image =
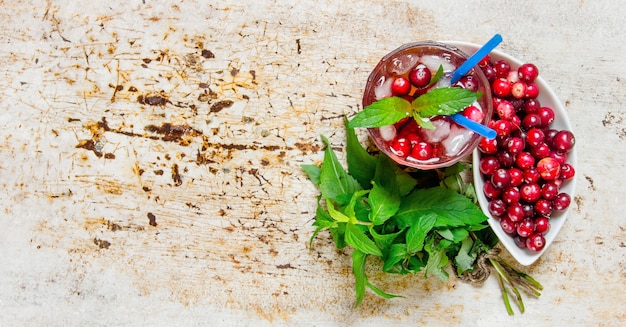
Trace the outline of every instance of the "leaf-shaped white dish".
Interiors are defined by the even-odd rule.
[[[540,252],[535,252],[525,248],[519,248],[515,243],[512,237],[504,232],[501,227],[498,219],[493,217],[489,212],[488,207],[488,200],[482,191],[484,182],[479,169],[480,151],[476,149],[473,155],[473,178],[478,197],[479,203],[482,210],[489,218],[489,224],[504,246],[515,259],[522,265],[527,266],[532,264],[547,251],[551,244],[555,239],[567,219],[569,211],[573,204],[575,189],[575,178],[564,182],[559,191],[569,194],[572,200],[572,204],[566,209],[561,211],[554,211],[550,219],[551,226],[549,231],[544,235],[546,244]],[[554,92],[544,79],[539,75],[535,82],[539,89],[539,94],[538,99],[542,106],[546,106],[552,108],[555,114],[555,119],[550,127],[554,129],[574,131],[573,130],[565,109]],[[510,63],[512,69],[516,69],[525,62],[523,62],[507,54],[497,50],[495,50],[490,53],[492,60],[504,59]],[[470,55],[480,48],[480,45],[471,43],[455,41],[441,41],[454,46]],[[576,168],[577,155],[575,146],[568,154],[567,162]]]

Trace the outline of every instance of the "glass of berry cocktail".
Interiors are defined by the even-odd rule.
[[[476,100],[463,108],[459,113],[480,124],[487,125],[492,115],[492,104],[490,84],[481,69],[472,69],[458,81],[450,85],[451,73],[468,58],[467,54],[452,46],[435,41],[423,41],[403,45],[383,57],[371,73],[367,81],[362,102],[364,108],[382,99],[394,97],[404,99],[411,103],[418,98],[438,89],[445,88],[462,88],[476,93]],[[449,166],[472,154],[482,136],[455,123],[448,114],[435,115],[422,119],[427,123],[415,121],[421,118],[410,115],[387,125],[368,128],[371,138],[379,149],[399,164],[420,169],[431,169]],[[447,92],[438,92],[438,100]]]

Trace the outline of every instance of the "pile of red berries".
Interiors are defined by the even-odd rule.
[[[478,147],[481,153],[479,167],[485,181],[483,191],[489,202],[488,208],[491,215],[498,219],[503,230],[514,238],[515,242],[519,247],[539,252],[545,245],[545,234],[550,230],[550,218],[553,212],[566,209],[571,203],[570,195],[560,191],[562,184],[575,176],[575,168],[566,160],[575,143],[575,137],[571,131],[553,129],[551,125],[555,118],[554,110],[546,106],[542,106],[537,98],[539,90],[535,82],[539,72],[535,65],[528,63],[522,65],[517,69],[513,69],[507,60],[492,60],[488,56],[478,63],[491,83],[494,109],[490,125],[497,133],[497,138],[490,140],[483,138]]]

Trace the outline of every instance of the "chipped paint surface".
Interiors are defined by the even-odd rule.
[[[617,2],[554,4],[555,10],[541,9],[542,15],[484,4],[457,8],[427,0],[418,5],[400,1],[326,1],[316,2],[278,1],[270,6],[261,1],[222,1],[215,5],[197,1],[110,1],[79,4],[27,1],[0,1],[0,64],[0,165],[2,192],[0,202],[0,325],[134,325],[138,324],[319,325],[469,325],[519,324],[618,325],[626,321],[626,296],[620,290],[626,277],[626,224],[621,217],[626,208],[622,198],[624,179],[618,161],[626,159],[626,121],[623,92],[626,67],[612,56],[596,32],[617,39],[624,26]],[[548,253],[528,270],[547,287],[541,299],[527,299],[527,315],[505,316],[496,280],[491,279],[482,287],[472,287],[453,279],[447,283],[415,276],[383,276],[376,262],[368,266],[370,278],[383,289],[406,296],[401,299],[385,300],[369,294],[361,307],[353,309],[353,292],[349,253],[335,250],[328,235],[321,234],[308,249],[317,192],[298,166],[322,160],[320,134],[326,135],[339,150],[343,145],[342,117],[360,110],[360,93],[371,68],[381,56],[401,44],[419,39],[452,39],[475,42],[486,40],[495,29],[504,36],[503,50],[537,64],[565,104],[577,134],[579,156],[578,189],[570,219]],[[476,22],[457,30],[470,12]],[[511,26],[508,17],[520,17],[520,25]],[[613,44],[618,53],[626,51],[624,44]]]

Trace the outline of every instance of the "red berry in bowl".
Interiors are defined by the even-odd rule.
[[[525,183],[520,186],[520,196],[522,200],[529,203],[533,203],[537,201],[541,196],[541,190],[540,186],[536,183]]]
[[[532,82],[538,77],[539,73],[538,69],[534,64],[530,63],[526,63],[517,68],[519,79],[526,82]]]
[[[506,215],[500,218],[500,224],[504,232],[508,234],[512,234],[516,232],[516,224]]]
[[[566,193],[559,193],[555,199],[553,201],[553,205],[555,210],[565,210],[570,205],[571,201],[571,200],[570,196]]]
[[[496,170],[500,168],[500,164],[497,158],[496,158],[492,156],[486,156],[482,158],[481,159],[479,163],[479,168],[482,174],[486,175],[487,176],[491,176]]]
[[[544,235],[549,231],[550,227],[550,222],[549,218],[545,217],[538,217],[534,219],[535,229],[536,232],[544,234]]]
[[[565,163],[561,166],[561,173],[560,178],[563,180],[567,180],[572,179],[575,175],[575,171],[574,167],[571,164]]]
[[[540,117],[541,123],[540,127],[544,128],[548,128],[553,121],[554,121],[555,117],[554,111],[551,108],[547,107],[540,107],[537,113]]]
[[[565,130],[557,132],[552,140],[553,146],[557,151],[563,152],[567,152],[571,150],[575,144],[575,138],[572,132]]]
[[[534,224],[532,220],[528,219],[523,219],[517,226],[516,230],[518,234],[522,237],[529,237],[534,231]]]
[[[495,217],[499,217],[503,215],[507,212],[507,208],[505,203],[500,199],[494,199],[496,200],[489,201],[488,208],[490,213]]]
[[[531,83],[527,83],[526,87],[526,91],[525,98],[529,99],[533,99],[538,97],[537,96],[539,95],[539,90],[538,86],[534,83],[530,82]]]
[[[511,91],[511,85],[509,81],[505,78],[498,78],[492,82],[492,91],[495,95],[503,98],[509,96]]]
[[[537,170],[542,178],[545,180],[553,180],[560,177],[561,172],[560,171],[561,166],[559,162],[555,159],[550,157],[547,157],[540,160],[537,164]]]
[[[546,242],[544,236],[540,233],[533,233],[533,234],[529,236],[526,240],[526,247],[531,250],[537,252],[541,251],[544,247]]]
[[[502,78],[506,78],[511,70],[511,67],[509,63],[505,60],[497,60],[493,65],[497,77]]]
[[[495,154],[498,150],[498,146],[496,138],[492,139],[482,138],[478,145],[478,149],[483,153],[486,154]]]
[[[512,96],[518,99],[522,99],[526,96],[527,88],[526,84],[522,81],[516,81],[511,87],[511,92]]]
[[[504,168],[499,168],[501,169],[498,169],[493,173],[491,177],[491,181],[496,188],[500,189],[504,189],[508,187],[510,183],[510,176],[508,170]]]

